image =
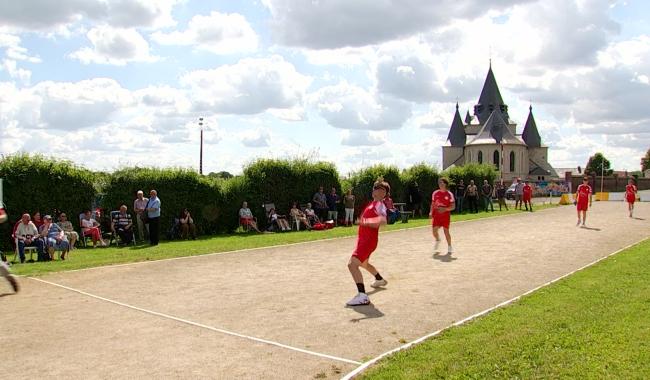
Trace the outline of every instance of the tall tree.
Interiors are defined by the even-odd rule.
[[[613,170],[610,167],[610,161],[604,157],[602,153],[599,152],[594,155],[590,157],[588,162],[585,168],[585,173],[587,174],[595,173],[596,175],[600,175],[602,171],[606,176],[613,174]]]
[[[650,150],[649,148],[645,155],[642,159],[641,157],[641,169],[644,173],[647,169],[650,169]]]

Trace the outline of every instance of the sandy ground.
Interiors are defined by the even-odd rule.
[[[594,203],[586,228],[575,227],[575,209],[570,206],[536,212],[453,224],[454,256],[433,256],[430,228],[420,228],[381,234],[379,246],[371,260],[389,282],[386,289],[371,292],[372,305],[347,309],[344,304],[356,291],[345,265],[356,240],[351,238],[264,249],[53,274],[34,279],[21,277],[21,294],[0,296],[0,341],[3,345],[0,372],[13,378],[260,378],[281,379],[338,378],[365,360],[511,298],[650,235],[650,203],[637,204],[637,219],[628,219],[623,202]],[[9,293],[8,285],[0,283],[0,293]]]

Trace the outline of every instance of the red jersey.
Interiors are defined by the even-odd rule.
[[[377,246],[378,238],[379,228],[374,228],[363,225],[363,220],[366,219],[380,217],[386,217],[386,207],[382,201],[373,201],[367,206],[366,206],[361,215],[361,223],[358,230],[358,235],[357,244],[352,256],[356,256],[362,263],[366,261]]]
[[[432,206],[433,214],[440,213],[436,208],[443,207],[450,207],[455,201],[453,194],[449,191],[445,190],[446,191],[440,190],[435,190],[432,194],[432,203],[431,201]],[[443,213],[450,213],[450,211],[447,211]]]
[[[532,187],[528,184],[525,184],[523,188],[523,195],[524,199],[531,200],[533,191]]]
[[[632,203],[634,203],[636,199],[637,186],[628,184],[627,186],[626,184],[626,201]]]
[[[577,195],[577,202],[587,202],[589,199],[589,197],[592,193],[592,187],[584,183],[579,185],[576,191]]]

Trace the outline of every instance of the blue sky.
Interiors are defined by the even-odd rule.
[[[578,0],[521,1],[442,0],[436,4],[423,0],[392,2],[330,0],[306,2],[298,0],[228,1],[160,0],[59,0],[55,9],[45,0],[0,3],[0,154],[23,151],[65,158],[93,169],[112,170],[127,165],[198,167],[198,117],[206,118],[204,172],[227,170],[238,174],[244,165],[259,157],[303,157],[334,162],[343,174],[379,162],[405,167],[422,161],[438,166],[457,100],[463,114],[477,102],[490,59],[501,91],[520,134],[531,103],[544,144],[550,147],[549,160],[556,168],[584,165],[591,154],[602,151],[619,170],[639,170],[639,159],[650,146],[650,130],[646,104],[650,94],[650,34],[647,17],[650,5],[642,1]]]

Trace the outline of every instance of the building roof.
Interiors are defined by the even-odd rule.
[[[465,145],[467,138],[462,120],[459,111],[459,107],[457,102],[456,106],[456,110],[449,133],[447,139],[452,146],[462,147]]]
[[[532,104],[529,108],[529,113],[524,129],[522,133],[522,138],[528,147],[541,147],[541,138],[536,125],[532,111]]]
[[[467,145],[498,144],[505,144],[526,145],[518,138],[508,129],[507,125],[502,116],[501,112],[494,110],[489,116],[482,128],[478,133]]]
[[[537,162],[529,158],[529,174],[534,175],[542,175],[554,177],[558,177],[557,172],[545,161]]]
[[[507,106],[504,102],[501,95],[493,72],[490,65],[479,99],[478,103],[474,108],[474,113],[478,118],[481,123],[485,122],[493,111],[496,110],[501,111],[503,119],[509,121],[509,116],[507,112]]]

